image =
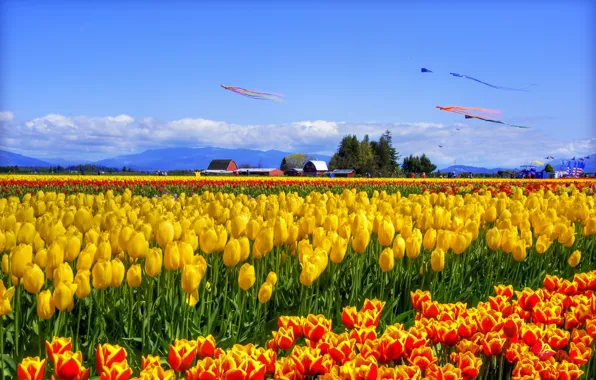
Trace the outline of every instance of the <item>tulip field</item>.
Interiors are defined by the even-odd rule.
[[[2,379],[115,380],[142,379],[368,379],[596,379],[596,180],[407,179],[102,176],[37,176],[9,175],[0,177],[0,254],[3,262],[0,277],[0,373]]]

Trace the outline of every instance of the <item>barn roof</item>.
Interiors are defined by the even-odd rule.
[[[305,167],[309,162],[312,163],[314,165],[317,171],[326,171],[328,170],[327,163],[323,161],[313,160],[306,162]]]
[[[216,160],[212,160],[210,164],[209,165],[208,170],[227,170],[230,163],[234,161],[230,159],[218,159]]]

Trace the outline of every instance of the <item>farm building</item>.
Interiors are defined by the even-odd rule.
[[[307,162],[306,162],[303,168],[304,175],[309,176],[321,176],[325,174],[328,170],[328,168],[326,162],[322,161],[315,160],[311,160]]]
[[[234,172],[232,171],[238,170],[238,168],[236,164],[233,160],[229,159],[220,159],[216,160],[212,160],[207,169],[209,171],[229,171]]]
[[[287,176],[302,176],[303,174],[303,169],[295,168],[293,169],[287,170],[284,174]]]
[[[355,170],[351,169],[334,169],[330,174],[330,176],[337,177],[353,177],[355,174]]]
[[[285,174],[281,170],[274,168],[242,168],[235,171],[238,175],[247,176],[282,176]]]
[[[235,171],[219,170],[211,170],[207,169],[202,172],[202,175],[211,176],[230,176],[235,175]]]

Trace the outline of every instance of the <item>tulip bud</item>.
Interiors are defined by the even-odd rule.
[[[40,319],[49,320],[53,316],[55,309],[55,303],[52,294],[49,290],[45,290],[38,294],[37,303],[37,313]]]
[[[270,299],[272,295],[272,288],[273,288],[271,284],[267,282],[264,282],[260,288],[258,294],[258,299],[261,304],[263,304],[267,303]]]
[[[170,242],[167,246],[165,251],[164,264],[167,270],[171,270],[172,271],[178,269],[180,265],[180,255],[178,247],[175,242]]]
[[[90,277],[91,274],[89,270],[82,271],[78,271],[74,279],[74,283],[78,286],[75,293],[78,299],[82,299],[86,298],[90,294],[91,290]]]
[[[347,249],[347,240],[339,236],[338,235],[337,239],[331,246],[330,258],[333,263],[338,264],[342,262],[345,256]]]
[[[391,245],[393,238],[395,234],[395,229],[393,223],[389,220],[383,219],[379,226],[378,233],[378,239],[380,244],[385,247]]]
[[[65,263],[61,263],[54,269],[53,274],[54,287],[56,288],[60,282],[64,282],[68,284],[73,282],[74,275],[72,269],[69,264]]]
[[[430,263],[431,261],[431,267],[435,272],[439,272],[443,270],[445,263],[445,254],[443,250],[439,248],[437,248],[433,252],[432,251]]]
[[[163,261],[162,252],[160,248],[154,248],[149,250],[147,255],[145,259],[145,271],[149,277],[153,278],[157,276],[161,271]]]
[[[226,246],[224,250],[223,259],[224,264],[226,267],[230,267],[234,266],[239,263],[241,255],[241,246],[238,240],[234,239],[230,239]]]
[[[156,239],[159,245],[164,250],[168,244],[174,240],[175,230],[173,224],[169,221],[164,221],[160,223],[156,232]]]
[[[122,263],[120,259],[116,258],[111,261],[112,276],[111,277],[111,286],[115,288],[119,287],[121,284],[124,278],[125,272],[124,264]]]
[[[10,266],[11,273],[19,279],[23,277],[24,271],[27,264],[33,262],[33,257],[32,246],[23,244],[20,244],[11,255],[11,268]]]
[[[142,272],[140,264],[134,264],[128,269],[127,274],[127,282],[128,286],[132,288],[136,288],[139,287],[142,281]]]
[[[398,260],[403,258],[405,254],[406,244],[405,240],[400,236],[402,235],[397,235],[394,240],[393,244],[393,248],[394,258]]]
[[[188,264],[183,268],[182,272],[181,285],[183,290],[188,294],[190,294],[197,290],[202,279],[200,275],[200,270],[198,265]]]
[[[579,263],[581,259],[581,253],[579,250],[575,250],[570,256],[568,259],[568,264],[573,268],[575,268]]]
[[[488,246],[492,251],[496,251],[500,248],[501,236],[499,229],[496,227],[492,227],[486,234],[486,241]]]
[[[112,273],[111,262],[102,260],[95,263],[92,270],[92,283],[94,288],[100,290],[105,289],[110,286],[112,279]]]
[[[24,287],[29,293],[34,294],[39,293],[45,281],[45,277],[43,272],[40,267],[36,264],[32,263],[28,263],[24,270],[23,283]]]
[[[278,279],[276,273],[274,272],[269,272],[266,279],[266,283],[267,282],[272,285],[270,286],[275,286],[277,282]]]
[[[78,256],[80,252],[81,246],[81,240],[76,236],[71,236],[67,241],[66,248],[65,246],[64,253],[64,257],[67,262],[73,262]]]
[[[192,261],[194,252],[191,245],[190,244],[186,242],[182,241],[178,242],[178,249],[180,257],[179,269],[180,268],[181,269],[187,264],[191,263]]]
[[[239,273],[238,280],[239,285],[242,290],[246,291],[252,287],[256,279],[255,276],[255,270],[253,266],[247,263],[246,263],[241,266]]]
[[[370,236],[369,232],[366,228],[362,227],[355,231],[354,237],[352,241],[352,247],[354,251],[360,254],[364,253],[370,241]]]
[[[391,248],[389,247],[383,250],[379,258],[379,263],[381,268],[384,273],[388,272],[392,270],[394,266],[394,254]]]
[[[81,233],[85,233],[91,228],[92,222],[92,218],[90,214],[86,209],[82,208],[75,213],[74,219],[74,223],[77,228]]]
[[[214,229],[208,228],[210,229],[203,230],[200,234],[199,238],[200,248],[204,253],[208,255],[215,251],[219,242],[218,237]]]
[[[245,236],[241,237],[238,241],[240,245],[240,262],[244,262],[245,261],[249,258],[250,254],[250,243],[249,239]]]
[[[425,232],[423,240],[423,245],[424,249],[428,250],[432,250],[435,246],[437,238],[437,233],[435,229],[431,228]]]
[[[61,311],[69,311],[74,304],[74,295],[77,288],[77,285],[73,283],[68,283],[60,282],[57,286],[54,291],[53,297],[55,302],[56,308]]]
[[[36,232],[35,226],[31,223],[24,223],[20,228],[17,235],[17,243],[20,244],[31,244],[35,238]]]
[[[132,258],[136,259],[140,259],[144,258],[149,248],[149,243],[146,241],[144,232],[135,232],[129,239],[126,246],[128,255]]]

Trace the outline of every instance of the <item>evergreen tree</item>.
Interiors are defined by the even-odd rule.
[[[288,163],[285,157],[284,157],[281,162],[280,166],[280,170],[285,171],[283,172],[290,170]]]
[[[545,167],[544,171],[550,173],[554,173],[555,171],[551,164],[547,163]]]

